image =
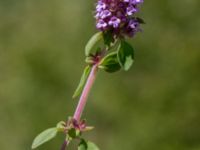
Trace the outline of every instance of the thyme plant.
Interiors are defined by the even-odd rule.
[[[32,149],[34,149],[55,137],[59,132],[60,132],[66,135],[64,142],[61,147],[61,150],[66,150],[69,143],[76,139],[80,141],[78,146],[78,150],[99,150],[99,148],[93,143],[84,139],[81,134],[94,128],[86,125],[86,121],[80,118],[85,107],[88,97],[90,91],[96,78],[97,73],[100,69],[105,71],[111,73],[118,71],[122,69],[126,71],[130,69],[134,61],[134,50],[132,46],[127,42],[127,39],[134,37],[137,32],[141,30],[140,25],[144,23],[142,19],[136,16],[136,15],[139,10],[139,6],[144,0],[99,0],[96,4],[95,16],[96,22],[96,27],[99,31],[91,37],[85,47],[85,53],[87,66],[85,68],[79,84],[72,98],[80,97],[78,104],[73,117],[69,117],[67,121],[62,121],[57,124],[56,127],[50,128],[44,131],[37,136],[34,140],[32,145]]]

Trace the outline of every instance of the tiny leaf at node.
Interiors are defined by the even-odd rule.
[[[134,61],[134,50],[132,46],[128,43],[126,41],[122,40],[118,48],[118,52],[117,54],[120,65],[122,66],[125,71],[129,70],[132,65]]]
[[[83,139],[82,138],[78,146],[78,150],[87,150],[88,146],[87,147],[87,142]]]
[[[83,139],[82,138],[79,144],[78,149],[79,150],[100,150],[97,146],[97,145],[90,141],[87,141],[87,142]]]
[[[56,136],[58,131],[57,132],[57,128],[50,128],[46,130],[39,134],[34,140],[31,148],[34,149],[47,142],[52,139]]]
[[[120,70],[121,67],[118,61],[117,54],[116,52],[113,52],[104,57],[100,63],[99,68],[100,68],[106,71],[107,72],[112,73],[117,71]]]
[[[86,63],[89,64],[93,64],[94,62],[94,60],[92,56],[87,56],[85,60]]]
[[[89,55],[94,48],[97,43],[103,38],[102,33],[103,32],[99,32],[95,34],[90,38],[90,39],[86,45],[85,48],[85,55],[88,56],[89,56]]]
[[[58,122],[56,127],[59,132],[63,132],[65,129],[65,125],[67,124],[63,121],[60,121],[59,124]]]
[[[84,133],[86,131],[90,131],[94,129],[94,127],[92,126],[86,126],[84,130],[83,128]]]
[[[73,98],[77,98],[75,97],[79,96],[83,89],[88,77],[91,70],[91,68],[92,67],[88,66],[84,69],[84,71],[81,78],[78,86],[76,90],[73,95]]]
[[[136,20],[141,24],[145,24],[145,22],[142,18],[136,17]]]
[[[69,130],[68,133],[68,134],[72,139],[77,137],[76,131],[77,130],[73,128]]]
[[[86,150],[100,150],[97,146],[97,145],[92,142],[88,141],[87,143],[88,149]]]

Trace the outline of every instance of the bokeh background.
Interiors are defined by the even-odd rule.
[[[135,48],[136,61],[133,68],[128,72],[121,72],[110,74],[100,71],[96,82],[89,99],[84,115],[90,125],[94,125],[96,130],[84,134],[86,138],[94,141],[103,150],[200,150],[200,16],[200,0],[146,0],[142,7],[140,15],[145,19],[146,23],[143,27],[144,32],[137,34],[136,38],[130,40]],[[90,36],[96,32],[93,14],[95,0],[90,0],[0,0],[0,150],[29,150],[33,139],[38,133],[49,127],[53,127],[58,122],[73,114],[78,100],[72,100],[71,96],[77,85],[84,66],[84,47]],[[64,137],[60,134],[57,138],[41,147],[37,150],[58,150]],[[72,144],[70,149],[76,149]]]

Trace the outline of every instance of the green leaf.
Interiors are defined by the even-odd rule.
[[[145,22],[142,18],[136,17],[136,20],[141,24],[145,24]]]
[[[89,64],[93,64],[94,62],[93,57],[91,56],[87,56],[85,60],[85,62]]]
[[[87,150],[88,146],[87,147],[87,142],[83,139],[82,138],[78,146],[78,150]]]
[[[112,35],[111,31],[108,31],[103,33],[104,44],[108,46],[108,48],[111,44],[112,43],[114,42],[113,33]]]
[[[132,65],[134,61],[134,50],[132,46],[128,43],[126,41],[122,40],[118,48],[118,52],[117,54],[120,65],[122,66],[125,71],[129,70]]]
[[[86,126],[83,130],[84,132],[93,130],[95,128],[92,126]]]
[[[47,142],[52,139],[56,136],[58,131],[57,132],[57,128],[50,128],[46,130],[39,134],[34,140],[31,148],[34,149]]]
[[[87,145],[88,146],[87,150],[100,150],[97,146],[97,145],[89,141],[88,140]]]
[[[86,142],[84,139],[81,139],[81,141],[78,147],[78,150],[100,150],[95,144],[89,141]]]
[[[107,72],[112,73],[117,71],[120,70],[121,67],[118,61],[117,54],[116,52],[113,52],[104,57],[100,63],[99,68],[100,68],[106,71]]]
[[[59,124],[58,122],[56,127],[59,132],[63,132],[65,129],[66,122],[62,121],[59,122]]]
[[[68,133],[68,134],[72,139],[77,137],[76,130],[73,128],[69,130]]]
[[[79,96],[83,89],[88,77],[91,70],[91,68],[92,67],[88,66],[84,69],[84,71],[81,78],[80,82],[76,90],[73,95],[73,98],[77,98],[75,97]]]
[[[85,55],[88,56],[90,55],[88,54],[90,54],[92,50],[94,50],[95,45],[103,38],[102,33],[103,32],[99,32],[95,34],[91,37],[91,38],[86,45],[85,50]],[[99,50],[98,48],[97,50]]]

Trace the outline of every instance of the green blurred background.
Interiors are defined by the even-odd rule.
[[[120,72],[113,74],[108,74],[101,71],[90,96],[84,115],[90,125],[94,125],[96,130],[84,134],[86,138],[94,141],[103,150],[200,150],[200,16],[200,0],[146,0],[140,14],[145,20],[147,24],[143,26],[144,32],[137,35],[135,39],[131,40],[135,48],[136,61],[130,72]],[[0,123],[0,150],[29,150],[33,139],[37,134],[46,128],[54,126],[58,122],[73,114],[78,99],[72,100],[71,96],[77,85],[84,66],[84,46],[90,36],[96,32],[93,15],[95,1],[91,0],[6,0],[0,0]],[[64,137],[60,134],[59,137],[37,149],[39,150],[58,150]],[[72,144],[71,149],[75,149]]]

